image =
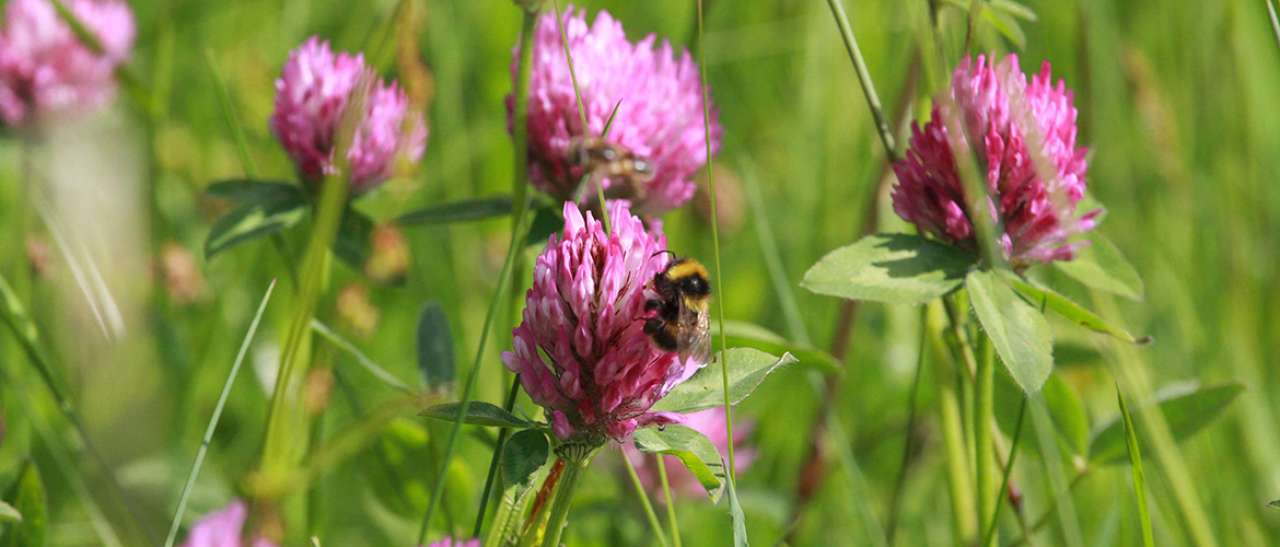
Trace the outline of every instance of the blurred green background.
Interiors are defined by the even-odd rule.
[[[316,33],[340,50],[367,52],[384,76],[415,82],[428,103],[429,147],[417,174],[363,199],[357,207],[381,221],[429,203],[510,192],[511,154],[504,107],[520,13],[509,1],[412,1],[412,16],[393,21],[396,1],[133,1],[140,30],[131,66],[158,108],[148,114],[122,94],[117,107],[79,130],[25,143],[14,135],[0,142],[1,271],[33,311],[62,378],[150,528],[162,533],[242,336],[267,283],[285,270],[265,238],[204,261],[203,240],[224,205],[201,194],[208,183],[245,174],[213,73],[226,81],[230,108],[243,126],[259,179],[291,180],[292,167],[267,130],[277,74],[289,50]],[[1280,101],[1280,53],[1262,1],[1134,2],[1024,1],[1036,20],[999,16],[977,22],[974,38],[978,51],[1018,52],[1027,72],[1046,60],[1075,93],[1082,142],[1090,148],[1089,193],[1108,211],[1100,230],[1121,248],[1146,280],[1141,303],[1087,292],[1063,276],[1044,272],[1051,285],[1156,342],[1129,354],[1158,388],[1190,382],[1239,382],[1247,388],[1222,417],[1180,447],[1220,544],[1260,546],[1280,543],[1280,510],[1265,505],[1280,496],[1280,384],[1270,358],[1280,343],[1280,324],[1267,318],[1280,306]],[[828,6],[816,0],[709,0],[705,43],[711,91],[726,137],[715,164],[721,189],[723,285],[718,291],[730,319],[752,322],[829,349],[840,303],[799,289],[802,273],[823,254],[858,237],[884,171],[884,155]],[[917,311],[869,304],[861,307],[836,396],[821,402],[801,365],[775,374],[737,411],[738,421],[754,421],[755,462],[738,480],[753,544],[772,545],[791,529],[795,545],[870,545],[884,522],[900,465],[918,343]],[[374,283],[338,264],[320,312],[372,359],[416,386],[416,321],[425,302],[439,301],[450,320],[460,377],[470,364],[508,237],[507,219],[405,230],[413,256],[406,281],[398,287]],[[314,484],[311,527],[326,545],[405,545],[415,536],[446,430],[407,414]],[[0,336],[1,486],[7,486],[28,454],[37,462],[49,487],[50,545],[102,545],[101,522],[115,523],[125,545],[139,544],[93,463],[74,455],[73,436],[11,336]],[[293,289],[280,285],[230,399],[186,517],[187,522],[230,501],[257,460],[270,395],[263,386],[287,326]],[[928,1],[845,2],[886,111],[925,116],[934,83],[951,69],[915,61],[930,28]],[[944,545],[952,543],[930,370],[925,369],[898,528],[897,545]],[[1135,545],[1139,539],[1128,466],[1093,467],[1069,499],[1073,520],[1054,518],[1036,538],[1040,545]],[[581,488],[566,540],[569,545],[645,545],[648,529],[614,456],[599,458]],[[1113,380],[1097,336],[1057,321],[1059,373],[1081,396],[1094,427],[1117,414]],[[75,181],[62,194],[88,194],[115,213],[86,209],[66,217],[97,245],[71,261],[31,203],[38,191],[24,180],[24,154]],[[693,1],[584,2],[590,14],[607,8],[635,40],[652,32],[682,48],[697,41]],[[448,476],[446,509],[433,534],[469,530],[489,458],[485,436],[467,434]],[[340,374],[321,435],[345,431],[396,394],[357,367],[348,355],[322,352]],[[809,505],[791,524],[797,475],[812,445],[815,414],[830,404],[844,427],[847,443],[822,442],[832,460]],[[96,262],[122,311],[120,333],[101,332],[67,264]],[[686,545],[730,545],[726,504],[686,498],[679,507]],[[1070,460],[1053,469],[1027,450],[1014,473],[1029,520],[1042,515],[1053,496],[1048,475],[1071,476]],[[707,216],[689,205],[663,219],[673,250],[712,262]],[[1158,545],[1184,545],[1187,536],[1160,467],[1146,467]],[[477,400],[499,403],[509,379],[497,356],[510,341],[508,310],[482,363]],[[157,258],[174,244],[193,253],[195,284],[187,298]],[[954,64],[965,29],[964,10],[943,1],[938,31]],[[883,229],[904,229],[880,194],[878,222]],[[1001,540],[1019,536],[1013,515],[1004,512]],[[793,292],[800,313],[787,313],[780,290]],[[42,246],[48,259],[41,272],[28,257]],[[769,240],[776,243],[779,269],[769,270]],[[76,173],[78,162],[104,167]],[[300,229],[288,241],[301,250]]]

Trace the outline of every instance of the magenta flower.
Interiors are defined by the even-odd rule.
[[[565,441],[596,445],[609,438],[622,442],[640,425],[670,422],[670,415],[649,412],[650,407],[704,364],[682,361],[675,352],[659,350],[644,332],[644,322],[652,312],[645,311],[646,286],[667,264],[666,239],[661,233],[647,231],[639,219],[630,212],[623,201],[611,201],[608,206],[613,232],[607,236],[602,225],[589,211],[585,218],[574,203],[564,203],[565,226],[561,237],[552,236],[544,252],[537,258],[521,325],[514,330],[513,350],[502,355],[507,368],[519,374],[522,384],[534,402],[544,407],[556,436]]]
[[[898,179],[892,195],[895,211],[903,218],[940,239],[973,248],[975,236],[962,185],[948,141],[946,122],[949,105],[954,105],[956,118],[964,129],[963,142],[974,149],[991,195],[993,218],[999,221],[1004,231],[1000,238],[1006,256],[1015,268],[1073,258],[1076,250],[1085,243],[1068,241],[1072,237],[1095,228],[1101,209],[1077,217],[1076,208],[1086,189],[1086,150],[1076,146],[1076,112],[1071,93],[1062,81],[1052,84],[1048,61],[1029,82],[1020,69],[1016,55],[1010,55],[996,66],[983,56],[963,60],[954,73],[948,98],[936,100],[931,119],[923,128],[915,124],[907,156],[893,166]]]
[[[26,125],[42,114],[94,108],[101,105],[114,95],[115,87],[114,71],[128,57],[135,35],[133,16],[125,2],[110,0],[67,0],[67,7],[98,41],[103,51],[95,52],[88,45],[80,43],[68,25],[64,23],[48,0],[10,0],[6,6],[4,26],[0,33],[0,118],[6,125],[17,127]]]
[[[293,160],[302,179],[314,183],[335,172],[334,150],[338,129],[345,107],[361,77],[368,70],[361,54],[333,53],[328,43],[313,36],[291,52],[276,83],[275,109],[269,121],[270,129]],[[427,131],[420,115],[410,111],[407,94],[394,83],[379,81],[372,83],[365,101],[365,112],[347,154],[352,194],[359,194],[376,187],[392,175],[398,159],[405,158],[412,162],[419,161],[425,150]]]
[[[728,450],[728,440],[724,407],[714,407],[708,409],[681,415],[676,419],[677,423],[690,427],[706,436],[723,456]],[[673,492],[689,496],[699,496],[705,491],[700,483],[675,456],[663,456],[670,486]],[[634,466],[645,488],[653,492],[660,492],[661,486],[660,478],[651,456],[641,452],[631,443],[622,444],[623,456],[629,459]],[[735,473],[740,474],[748,469],[755,458],[755,449],[747,445],[746,441],[754,427],[753,422],[735,420],[734,437],[735,459]]]
[[[274,543],[260,537],[248,542],[242,542],[243,529],[248,515],[247,505],[237,499],[221,511],[207,515],[203,518],[193,527],[182,545],[188,547],[275,547]]]
[[[628,41],[621,24],[601,10],[589,28],[583,9],[576,12],[570,6],[562,16],[587,118],[587,129],[581,126],[574,90],[554,13],[543,14],[535,28],[528,110],[529,152],[529,174],[532,184],[558,199],[573,200],[585,167],[575,159],[574,144],[584,137],[599,137],[615,105],[619,106],[607,138],[608,142],[626,150],[649,165],[652,177],[638,183],[640,191],[622,193],[632,199],[635,210],[644,215],[657,215],[686,203],[694,194],[695,184],[690,178],[708,160],[705,147],[702,92],[697,66],[686,50],[677,57],[667,41],[656,47],[653,34],[634,44]],[[718,150],[721,130],[712,109],[712,146]],[[509,118],[515,103],[510,95],[506,101]],[[600,180],[606,190],[617,181]],[[515,78],[518,63],[512,62],[512,73]],[[595,195],[589,192],[584,201],[594,200]]]

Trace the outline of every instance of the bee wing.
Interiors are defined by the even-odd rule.
[[[711,343],[708,307],[705,302],[698,306],[691,306],[682,299],[679,306],[678,323],[677,350],[680,356],[686,360],[691,358],[701,364],[711,363]]]

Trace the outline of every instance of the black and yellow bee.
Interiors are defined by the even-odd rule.
[[[657,297],[646,301],[646,310],[657,312],[645,322],[644,330],[658,348],[668,351],[677,351],[682,359],[693,359],[698,362],[708,363],[710,356],[709,307],[711,291],[706,268],[696,260],[689,258],[674,258],[663,271],[655,275],[652,285]]]

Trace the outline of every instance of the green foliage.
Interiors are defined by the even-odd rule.
[[[1154,547],[1154,542],[1151,521],[1149,513],[1146,495],[1146,489],[1141,451],[1133,420],[1129,412],[1124,399],[1117,385],[1117,397],[1125,435],[1125,444],[1130,463],[1136,499],[1139,511],[1139,522],[1141,527],[1144,547]]]
[[[549,455],[550,448],[545,432],[533,429],[526,429],[513,433],[505,444],[500,461],[501,471],[504,482],[509,485],[522,484],[528,484],[531,475],[545,464]]]
[[[1210,424],[1245,390],[1240,384],[1222,384],[1202,387],[1196,386],[1183,386],[1163,393],[1157,399],[1157,405],[1167,421],[1175,440],[1183,440],[1190,437]],[[1123,461],[1125,450],[1124,426],[1121,417],[1117,416],[1105,422],[1093,433],[1089,447],[1089,461],[1098,464],[1114,464]]]
[[[661,427],[642,428],[636,431],[633,438],[636,448],[643,452],[676,456],[706,490],[712,502],[716,502],[723,492],[726,480],[724,463],[714,444],[701,433],[688,427],[680,425],[669,425]]]
[[[361,272],[369,257],[372,236],[375,222],[366,215],[349,206],[344,211],[333,244],[333,254],[354,270]]]
[[[750,348],[730,348],[725,354],[728,364],[730,404],[738,404],[745,399],[773,372],[781,367],[795,363],[796,359],[788,353],[778,357]],[[653,411],[685,413],[723,406],[722,379],[719,365],[712,364],[704,367],[683,383],[678,385],[653,407]]]
[[[1134,338],[1131,334],[1064,296],[1052,290],[1021,279],[1015,275],[1010,274],[1006,277],[1015,289],[1025,297],[1027,301],[1056,313],[1064,318],[1085,328],[1101,333],[1113,336],[1120,340],[1131,343],[1145,343],[1145,341]]]
[[[39,471],[35,464],[28,462],[18,476],[14,484],[9,487],[4,499],[21,517],[20,521],[11,523],[4,527],[4,533],[0,537],[0,546],[9,547],[36,547],[44,545],[48,530],[48,505],[46,490]]]
[[[1099,234],[1091,236],[1091,244],[1079,249],[1076,259],[1066,262],[1058,262],[1054,265],[1064,273],[1087,286],[1138,301],[1143,299],[1145,288],[1143,281],[1137,271],[1112,242]]]
[[[801,284],[805,288],[816,293],[858,300],[867,300],[898,304],[920,304],[949,293],[963,283],[965,274],[974,262],[974,257],[955,247],[914,235],[900,234],[880,234],[863,238],[853,244],[835,250],[823,257],[807,271]]]
[[[300,223],[307,213],[309,202],[303,191],[295,185],[277,182],[245,180],[236,180],[214,183],[208,190],[208,194],[232,201],[234,207],[214,223],[205,242],[205,256],[210,259],[221,252],[243,243],[265,236],[277,233]]]
[[[508,196],[497,196],[495,197],[470,199],[447,203],[430,205],[402,214],[397,218],[397,222],[404,225],[433,225],[475,221],[501,217],[509,215],[512,209],[512,199]]]
[[[517,416],[493,404],[477,401],[472,401],[467,405],[466,414],[461,416],[462,423],[473,425],[522,429],[538,427],[537,423]],[[439,420],[455,422],[459,420],[461,403],[447,403],[430,407],[423,411],[420,415]]]
[[[13,523],[22,521],[22,516],[19,511],[7,502],[3,501],[0,501],[0,525]]]
[[[442,306],[436,302],[427,302],[420,313],[417,328],[417,364],[425,385],[431,388],[442,388],[451,384],[454,380],[455,370],[453,339],[451,328]]]
[[[1052,336],[1047,323],[1041,312],[1018,297],[998,273],[976,270],[968,275],[965,284],[974,310],[986,334],[991,340],[1001,361],[1019,387],[1028,395],[1039,390],[1052,371]]]

